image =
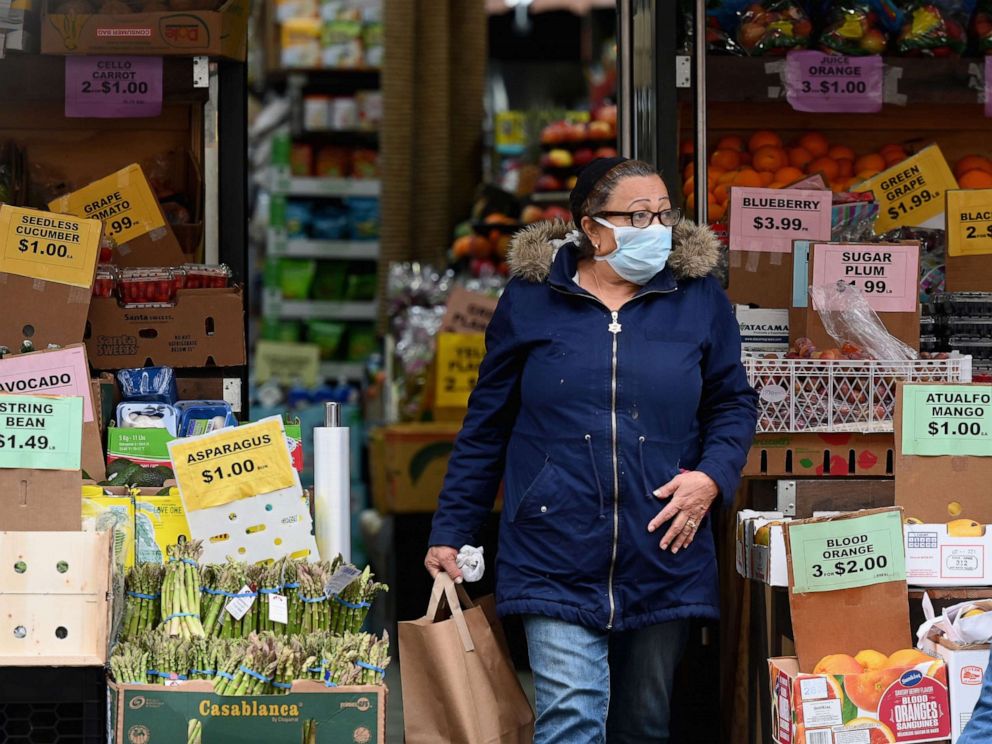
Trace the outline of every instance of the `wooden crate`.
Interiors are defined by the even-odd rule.
[[[80,666],[103,665],[107,662],[112,604],[111,586],[113,558],[111,533],[55,532],[0,532],[0,618],[0,666]]]

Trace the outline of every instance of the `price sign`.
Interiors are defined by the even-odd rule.
[[[875,224],[875,233],[880,234],[901,226],[932,226],[943,227],[942,215],[945,209],[945,191],[958,187],[956,181],[945,159],[937,145],[931,145],[920,152],[853,188],[857,192],[871,191],[880,204],[880,211]]]
[[[495,143],[497,151],[502,154],[513,155],[521,153],[525,150],[528,142],[526,128],[526,114],[521,111],[504,111],[496,114],[495,121]]]
[[[839,280],[858,287],[865,295],[872,309],[878,312],[915,312],[918,300],[919,245],[826,244],[814,244],[813,249],[813,285],[832,284]]]
[[[95,182],[77,191],[50,202],[48,206],[54,211],[103,221],[107,234],[119,244],[123,244],[148,233],[165,227],[165,221],[151,188],[140,167],[134,164]]]
[[[0,394],[18,394],[81,397],[84,401],[83,411],[85,423],[94,420],[89,371],[84,349],[80,347],[30,354],[10,355],[0,360]]]
[[[225,606],[226,611],[237,620],[241,620],[254,603],[257,594],[246,583],[239,591],[236,596],[232,597]]]
[[[175,474],[187,511],[199,510],[292,487],[296,483],[282,422],[277,418],[271,418],[256,423],[225,429],[205,435],[172,441],[168,446]]]
[[[325,586],[325,594],[330,595],[338,595],[363,573],[354,566],[348,565],[343,565],[332,575]]]
[[[271,594],[269,597],[269,620],[275,623],[288,624],[288,601],[286,596],[278,594]]]
[[[828,191],[789,189],[731,188],[730,250],[786,253],[791,252],[793,240],[829,240],[831,235],[832,193]]]
[[[902,389],[902,450],[904,455],[933,456],[992,456],[992,385],[904,385]]]
[[[824,592],[865,586],[892,581],[906,580],[903,530],[900,511],[893,510],[849,519],[817,521],[788,526],[793,570],[794,593]]]
[[[68,398],[0,395],[0,468],[19,468],[49,470],[80,470],[83,404],[83,399],[79,397]]]
[[[130,118],[159,116],[162,110],[163,92],[163,61],[161,57],[131,57],[117,56],[109,57],[67,56],[65,62],[65,117],[70,118]]]
[[[98,221],[4,205],[0,207],[0,273],[8,273],[86,288],[92,286],[99,248],[101,227]]]
[[[949,256],[987,255],[992,254],[992,189],[980,190],[947,190],[947,242]]]
[[[442,407],[463,408],[467,407],[470,394],[476,384],[479,366],[485,354],[485,336],[480,333],[440,333],[438,336],[436,362],[436,380],[435,401],[437,406]]]
[[[255,366],[256,382],[262,383],[274,378],[286,384],[290,384],[298,380],[309,386],[315,386],[319,375],[320,359],[320,350],[318,345],[269,341],[259,341],[256,349]]]
[[[801,50],[789,52],[786,60],[784,77],[787,100],[795,111],[808,112],[875,113],[882,109],[884,97],[884,74],[881,56],[848,57],[813,51]]]

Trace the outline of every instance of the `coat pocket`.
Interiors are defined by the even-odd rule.
[[[654,499],[653,491],[666,484],[680,472],[681,458],[688,441],[667,441],[640,435],[638,439],[638,458],[643,489],[647,498]]]
[[[560,500],[555,497],[560,488],[560,479],[558,471],[549,456],[519,500],[510,518],[511,523],[516,524],[532,520],[559,516],[558,512]]]

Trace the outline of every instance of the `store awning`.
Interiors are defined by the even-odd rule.
[[[489,15],[505,14],[519,5],[525,5],[530,12],[536,13],[554,11],[570,11],[579,15],[585,14],[594,8],[616,8],[616,0],[486,0],[486,10]]]

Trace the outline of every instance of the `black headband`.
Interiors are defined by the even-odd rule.
[[[600,181],[614,168],[629,159],[624,157],[612,157],[608,158],[599,158],[592,161],[582,170],[578,177],[576,184],[572,190],[569,199],[569,205],[576,227],[579,227],[582,216],[581,210],[589,195]]]

